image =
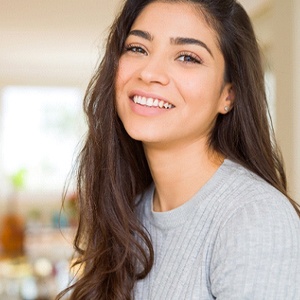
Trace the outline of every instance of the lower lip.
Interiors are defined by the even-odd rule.
[[[172,108],[170,109],[161,108],[157,107],[151,107],[144,105],[142,105],[135,103],[131,100],[130,102],[130,106],[133,112],[139,115],[146,116],[157,116],[163,114],[172,110]]]

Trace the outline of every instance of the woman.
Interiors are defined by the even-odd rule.
[[[257,44],[249,18],[241,6],[234,0],[158,1],[127,0],[121,13],[112,26],[105,55],[97,73],[90,85],[85,100],[85,108],[89,124],[88,136],[80,157],[78,180],[80,221],[75,243],[82,274],[71,288],[71,299],[219,299],[300,299],[300,234],[299,211],[295,203],[287,195],[284,170],[269,124],[262,68]]]

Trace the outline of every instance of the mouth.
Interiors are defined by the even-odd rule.
[[[135,95],[131,98],[134,103],[135,103],[143,106],[156,108],[165,109],[171,109],[175,107],[174,105],[166,101],[159,99],[155,98],[147,97],[136,95]]]

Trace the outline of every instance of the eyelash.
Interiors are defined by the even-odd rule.
[[[180,53],[177,59],[178,60],[186,64],[190,64],[188,63],[195,64],[202,64],[203,62],[198,56],[192,53],[188,52],[183,52],[181,53]],[[147,51],[142,47],[138,45],[132,44],[130,44],[125,46],[125,52],[132,52],[134,53],[148,55]],[[183,61],[179,59],[182,57],[184,57]],[[187,58],[188,58],[188,60],[184,60]]]
[[[181,58],[182,57],[190,59],[188,60],[180,60],[181,61],[188,64],[189,63],[202,64],[203,62],[198,56],[192,53],[188,52],[184,52],[180,53],[177,59]]]
[[[130,44],[126,46],[125,47],[125,52],[131,52],[140,54],[144,54],[148,55],[146,51],[143,47],[142,47],[138,45]]]

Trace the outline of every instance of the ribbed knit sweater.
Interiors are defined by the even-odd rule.
[[[138,206],[138,211],[141,221],[150,234],[155,252],[155,260],[153,268],[145,279],[137,282],[134,291],[134,300],[206,300],[210,299],[225,300],[300,300],[300,221],[294,209],[287,199],[278,191],[259,177],[237,164],[226,159],[210,180],[187,202],[178,208],[165,212],[152,212],[154,185],[144,194]]]

